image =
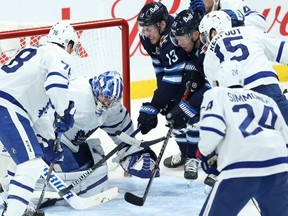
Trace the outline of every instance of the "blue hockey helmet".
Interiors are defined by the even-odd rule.
[[[137,18],[139,26],[149,26],[157,23],[163,21],[161,20],[167,21],[169,17],[168,11],[166,7],[166,6],[159,2],[151,2],[147,4],[141,9],[141,10]]]
[[[93,92],[97,100],[98,99],[99,99],[100,94],[102,94],[104,98],[115,101],[119,101],[122,97],[123,89],[123,83],[121,75],[118,72],[114,71],[107,71],[97,76],[99,77],[94,77],[91,82]]]
[[[176,36],[181,36],[185,34],[189,35],[190,34],[195,30],[198,30],[199,25],[201,20],[201,16],[189,10],[182,10],[181,12],[177,14],[171,26],[171,32]]]

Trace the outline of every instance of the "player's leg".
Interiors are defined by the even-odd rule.
[[[284,216],[288,215],[288,201],[287,203],[288,197],[288,172],[284,172],[286,173],[282,173],[274,175],[263,177],[261,179],[261,184],[257,194],[255,197],[258,203],[261,213],[262,216],[267,216],[271,215]]]
[[[184,168],[184,177],[187,179],[191,179],[193,180],[198,178],[198,171],[199,161],[196,157],[196,152],[198,148],[199,136],[199,128],[197,124],[188,124],[187,129],[187,135],[186,133],[188,143],[187,148],[187,157],[186,162]]]
[[[268,85],[263,85],[256,87],[251,90],[264,94],[272,98],[277,104],[284,118],[287,125],[288,125],[288,101],[286,97],[283,93],[279,85],[275,84],[272,84]]]
[[[174,129],[173,132],[174,137],[176,142],[178,146],[180,151],[178,154],[172,155],[169,157],[164,159],[163,163],[165,167],[172,168],[176,168],[185,164],[187,157],[187,147],[188,143],[186,137],[186,133],[181,130]]]
[[[44,163],[42,159],[43,153],[41,148],[35,135],[30,122],[27,118],[3,107],[0,107],[0,133],[1,141],[13,160],[17,165],[14,177],[10,181],[7,200],[7,209],[4,215],[23,215],[31,199],[36,182],[42,172]]]
[[[249,201],[253,193],[257,190],[258,186],[257,181],[256,183],[249,181],[249,178],[234,178],[232,179],[218,180],[215,184],[205,202],[203,206],[199,215],[201,216],[206,215],[222,215],[237,216],[241,210]]]

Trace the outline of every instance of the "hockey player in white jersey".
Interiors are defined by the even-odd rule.
[[[211,13],[210,12],[212,11],[223,10],[227,13],[228,13],[232,20],[233,27],[239,26],[243,20],[244,21],[246,26],[255,26],[259,28],[263,31],[266,31],[268,26],[267,25],[266,18],[261,14],[257,11],[249,6],[249,4],[243,0],[232,0],[234,1],[228,0],[191,0],[190,3],[189,9],[194,12],[199,13],[203,18],[205,14]]]
[[[44,162],[42,159],[43,153],[33,129],[32,126],[46,111],[52,107],[56,117],[55,120],[56,131],[63,132],[73,126],[74,103],[68,91],[70,71],[71,71],[71,54],[77,49],[78,39],[76,32],[71,25],[63,23],[56,23],[50,30],[48,36],[47,43],[37,47],[29,47],[21,50],[6,64],[1,67],[0,74],[0,139],[13,161],[8,172],[9,184],[7,200],[7,206],[2,215],[7,216],[23,215],[31,198],[36,182],[43,170]],[[61,152],[51,153],[51,161],[56,162],[61,156]],[[53,129],[53,123],[48,126]],[[47,149],[52,149],[47,146]]]
[[[116,136],[116,131],[119,130],[131,135],[134,130],[133,124],[130,116],[126,109],[121,102],[123,90],[123,84],[121,76],[117,71],[107,71],[93,78],[78,78],[70,82],[69,89],[74,97],[75,104],[77,107],[77,111],[74,116],[75,121],[74,126],[62,135],[62,139],[64,154],[64,161],[54,166],[57,173],[68,185],[75,180],[105,156],[104,150],[101,145],[107,145],[104,140],[100,140],[96,135],[91,136],[96,130],[100,129],[104,130],[117,146],[121,142]],[[155,153],[150,149],[137,148],[129,145],[118,152],[115,161],[119,163],[127,173],[143,178],[149,178],[156,159]],[[84,197],[88,197],[96,194],[108,189],[108,173],[107,164],[105,163],[91,174],[89,177],[80,183],[80,187],[75,188],[77,193]],[[41,143],[46,142],[53,142],[53,133],[48,134],[42,121],[41,125],[38,125],[37,134]],[[63,203],[56,202],[57,205],[62,205]],[[45,205],[52,202],[48,201]]]
[[[201,21],[199,28],[202,42],[209,44],[204,60],[204,72],[210,84],[214,80],[215,68],[219,66],[221,62],[225,61],[234,60],[238,61],[243,69],[244,77],[244,87],[269,96],[275,100],[281,111],[287,124],[288,124],[288,102],[281,89],[276,71],[273,68],[273,62],[284,64],[288,64],[288,43],[272,36],[256,27],[252,26],[232,28],[230,17],[222,11],[214,11],[206,15]]]
[[[213,82],[215,87],[205,93],[202,105],[199,124],[200,130],[199,154],[205,171],[209,173],[213,166],[210,159],[217,153],[217,169],[220,173],[214,186],[206,200],[201,211],[200,215],[218,216],[223,215],[236,216],[247,203],[253,198],[257,201],[262,215],[268,216],[273,215],[281,216],[288,215],[288,207],[287,203],[288,197],[288,161],[286,144],[288,143],[288,128],[275,101],[265,95],[243,88],[242,69],[237,61],[233,60],[223,62],[215,74]]]

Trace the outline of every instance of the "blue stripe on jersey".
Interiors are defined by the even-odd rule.
[[[20,103],[20,102],[16,100],[13,96],[3,91],[0,91],[0,97],[6,100],[19,107],[27,113],[26,109],[24,109],[24,108]]]
[[[228,170],[244,168],[260,168],[269,167],[281,164],[288,164],[288,157],[277,157],[279,158],[275,158],[263,161],[253,161],[237,162],[233,164],[229,165],[222,170]]]
[[[33,192],[34,190],[34,189],[26,185],[24,185],[21,183],[17,181],[13,180],[11,180],[10,184],[13,184],[17,186],[30,192]]]
[[[48,73],[48,74],[46,78],[47,81],[47,78],[51,76],[56,76],[54,75],[59,76],[67,80],[68,80],[68,78],[64,76],[64,75],[59,72],[52,72]]]
[[[214,117],[220,120],[226,125],[226,123],[223,117],[219,115],[213,114],[206,114],[204,115],[203,115],[202,119],[209,117]]]
[[[180,63],[179,63],[172,67],[168,68],[164,68],[164,72],[167,73],[173,73],[181,71],[183,71],[185,67],[186,63],[187,62],[182,62]]]
[[[26,205],[30,204],[28,203],[30,202],[26,200],[21,197],[14,195],[8,195],[7,199],[12,199],[17,200],[25,204]]]
[[[277,55],[276,61],[279,63],[280,60],[282,55],[283,50],[285,43],[286,42],[282,41],[279,47],[279,49]]]
[[[59,88],[68,89],[68,85],[66,84],[54,84],[56,83],[49,85],[45,87],[46,92],[47,91],[52,88]]]
[[[259,72],[251,76],[244,79],[244,85],[247,85],[253,82],[258,79],[270,77],[277,78],[275,79],[279,80],[277,76],[274,72],[270,71],[262,71],[260,72]]]
[[[225,133],[224,133],[220,131],[215,128],[210,127],[206,127],[202,126],[201,128],[200,126],[200,130],[203,130],[213,132],[223,137],[225,136]]]
[[[164,67],[155,67],[154,65],[155,74],[157,74],[163,72],[164,72]]]
[[[255,14],[259,16],[264,20],[266,21],[266,19],[263,15],[256,11],[251,10],[250,12],[246,13],[245,12],[245,17],[251,15],[251,14]]]
[[[181,84],[182,80],[182,74],[180,75],[165,75],[162,80],[164,82],[175,84]]]

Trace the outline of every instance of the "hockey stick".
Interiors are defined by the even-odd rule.
[[[41,205],[42,204],[46,189],[47,184],[49,183],[50,177],[54,167],[54,163],[52,162],[51,161],[49,168],[46,179],[45,180],[41,194],[37,205],[37,209],[39,209]],[[61,140],[62,132],[58,132],[55,145],[53,149],[54,152],[58,152],[58,151],[62,150],[61,147]]]
[[[126,143],[127,144],[139,147],[148,147],[155,144],[165,140],[167,138],[165,137],[161,137],[153,140],[147,141],[141,141],[134,138],[128,135],[124,132],[120,131],[116,131],[117,139],[118,137],[121,141]]]
[[[71,207],[77,210],[81,210],[91,208],[101,204],[114,198],[118,196],[119,192],[117,187],[113,187],[101,193],[86,198],[82,197],[79,197],[75,192],[71,191],[70,191],[61,198],[64,198]],[[67,188],[67,186],[65,182],[53,171],[52,172],[50,176],[49,183],[59,195],[60,190],[63,189]],[[45,163],[45,167],[42,174],[42,177],[46,178],[48,174],[49,167]]]
[[[157,160],[152,171],[152,174],[146,187],[143,197],[139,197],[129,192],[126,192],[124,197],[126,201],[132,204],[139,206],[143,206],[149,191],[156,174],[159,169],[159,165],[165,150],[165,149],[172,134],[173,127],[172,125],[170,126],[163,144],[161,148],[160,152],[157,158]]]
[[[92,172],[98,168],[112,156],[117,152],[127,145],[126,143],[122,142],[113,149],[106,155],[97,163],[90,168],[77,179],[73,181],[70,185],[62,189],[58,192],[60,197],[62,197],[66,194],[72,189],[89,176]],[[140,128],[139,126],[131,135],[131,136],[135,136],[140,130]]]

